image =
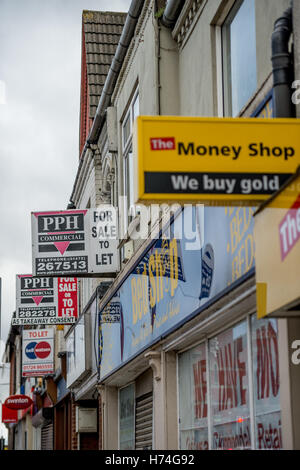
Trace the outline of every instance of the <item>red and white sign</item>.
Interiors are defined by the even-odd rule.
[[[164,138],[151,138],[150,141],[151,150],[153,151],[158,150],[175,150],[175,139],[174,137]]]
[[[22,367],[22,377],[32,377],[50,375],[54,373],[54,329],[44,329],[42,330],[23,330]]]
[[[8,424],[13,423],[17,423],[18,421],[18,411],[14,409],[14,410],[9,408],[3,404],[2,405],[2,423]]]
[[[76,278],[64,278],[34,277],[31,275],[22,275],[18,274],[16,278],[16,313],[12,320],[12,325],[42,325],[71,324],[76,322],[78,315],[78,287]]]
[[[281,251],[281,260],[283,261],[296,244],[300,239],[300,195],[287,213],[281,222],[279,226],[280,247]]]
[[[77,319],[78,315],[78,291],[77,278],[58,278],[57,283],[58,281],[58,317],[61,318],[66,319],[73,318]]]
[[[12,395],[5,400],[4,405],[8,408],[14,410],[21,410],[29,408],[33,403],[32,399],[29,397],[25,395]]]

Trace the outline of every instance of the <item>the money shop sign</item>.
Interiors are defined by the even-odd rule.
[[[78,284],[76,278],[66,278],[34,277],[31,275],[16,275],[16,312],[12,320],[12,325],[41,325],[70,324],[75,323],[78,317]]]
[[[33,275],[38,276],[48,276],[71,275],[81,277],[89,276],[95,274],[109,275],[118,271],[119,267],[117,231],[117,218],[112,208],[102,206],[98,209],[78,210],[43,212],[32,212],[33,269]]]
[[[300,121],[293,119],[284,119],[268,120],[264,119],[226,118],[150,117],[138,116],[135,125],[134,149],[136,169],[136,181],[135,198],[136,202],[176,201],[183,204],[189,201],[210,204],[236,203],[254,204],[264,200],[279,189],[282,185],[295,171],[300,164]]]

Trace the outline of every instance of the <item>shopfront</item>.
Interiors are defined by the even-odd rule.
[[[115,418],[119,449],[156,448],[155,438],[163,416],[157,411],[176,396],[172,404],[172,413],[177,419],[177,446],[182,449],[247,449],[251,448],[274,449],[282,447],[281,432],[278,346],[277,337],[278,329],[277,320],[257,320],[255,305],[253,218],[253,208],[212,208],[190,206],[176,216],[159,239],[155,240],[135,262],[127,277],[110,294],[108,301],[104,299],[99,303],[100,315],[99,331],[100,343],[100,383],[110,389],[102,399],[117,406],[118,412]],[[167,395],[165,388],[165,375],[170,369],[167,360],[168,354],[175,357],[176,385]],[[137,382],[143,388],[142,401],[143,411],[148,420],[139,430],[139,400]],[[139,448],[137,429],[141,435],[146,427],[149,436]],[[145,380],[147,367],[151,374]],[[167,421],[162,427],[168,427]]]
[[[288,358],[281,369],[282,373],[281,382],[281,393],[287,398],[282,401],[283,421],[283,429],[289,431],[283,433],[283,438],[286,442],[285,448],[300,449],[300,426],[299,422],[300,410],[299,402],[300,384],[299,364],[300,348],[300,263],[300,174],[298,169],[294,176],[276,193],[257,210],[254,217],[255,223],[254,231],[256,250],[256,278],[257,312],[258,317],[265,321],[274,321],[276,317],[284,325],[283,332],[283,346],[279,348],[280,362],[285,354]]]
[[[217,449],[282,449],[280,392],[278,346],[277,331],[279,330],[275,319],[259,321],[254,314],[246,316],[244,320],[222,331],[196,346],[178,355],[179,424],[179,443],[181,449],[196,449],[200,450]]]

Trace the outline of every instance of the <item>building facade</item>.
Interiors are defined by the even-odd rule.
[[[134,208],[134,176],[133,129],[137,115],[248,117],[274,118],[279,116],[294,117],[295,109],[291,106],[292,82],[297,76],[297,34],[294,29],[294,57],[291,46],[293,27],[297,29],[298,13],[296,4],[289,10],[289,1],[274,0],[155,2],[148,0],[141,2],[132,2],[115,57],[113,72],[108,75],[82,157],[86,163],[92,153],[97,154],[99,174],[96,189],[102,194],[96,203],[111,203],[120,210],[120,229],[123,235],[120,245],[121,270],[102,298],[94,297],[99,318],[99,340],[97,388],[100,397],[102,449],[109,449],[271,449],[299,447],[299,439],[291,397],[297,384],[287,379],[291,373],[289,342],[287,337],[288,319],[258,319],[256,313],[255,250],[253,235],[253,208],[206,207],[186,208],[173,214],[167,236],[159,215],[150,217],[151,229],[159,236],[140,239],[142,214]],[[278,67],[274,35],[281,32],[282,20],[288,32],[283,48],[289,59],[282,82],[275,73]],[[71,198],[76,207],[82,207],[80,195],[75,184]],[[182,236],[181,229],[185,222],[197,228]],[[107,317],[117,313],[115,322],[108,323]],[[293,329],[299,330],[299,320],[294,320]]]
[[[158,207],[157,212],[134,205],[134,122],[138,115],[275,118],[299,116],[299,106],[292,97],[299,70],[299,5],[285,0],[157,0],[133,1],[127,15],[85,11],[83,15],[81,98],[80,115],[80,160],[68,208],[95,208],[102,204],[110,204],[119,209],[120,273],[108,279],[92,278],[80,280],[80,318],[74,326],[57,331],[56,374],[45,381],[50,406],[42,402],[40,409],[51,408],[53,412],[40,412],[42,419],[32,418],[37,435],[44,426],[52,436],[54,449],[198,449],[300,449],[298,417],[299,372],[290,359],[290,342],[300,334],[299,318],[258,318],[256,296],[254,222],[255,207],[216,207],[210,206]]]

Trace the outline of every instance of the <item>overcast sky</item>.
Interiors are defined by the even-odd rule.
[[[72,190],[78,164],[80,77],[81,51],[81,30],[82,10],[127,11],[132,0],[0,0],[0,204],[1,223],[0,228],[0,276],[2,280],[2,323],[1,340],[6,341],[12,314],[15,308],[15,277],[17,273],[31,274],[31,238],[30,211],[66,209]]]

